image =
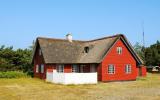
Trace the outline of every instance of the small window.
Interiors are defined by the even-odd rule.
[[[117,52],[118,54],[122,54],[122,47],[117,47]]]
[[[36,68],[36,73],[40,72],[39,71],[39,65],[37,63]]]
[[[128,63],[125,67],[125,72],[128,73],[126,74],[131,73],[131,65],[129,64]]]
[[[45,65],[41,64],[41,73],[44,73],[44,66]]]
[[[108,66],[108,74],[114,74],[115,72],[115,66],[111,64]]]
[[[84,50],[85,53],[88,53],[89,51],[89,47],[85,47]]]
[[[42,54],[42,52],[40,48],[39,50],[39,56],[43,55]]]
[[[64,71],[64,66],[65,65],[61,64],[56,66],[58,67],[56,68],[58,73],[63,73]]]
[[[78,65],[72,65],[72,72],[75,73],[79,72]]]

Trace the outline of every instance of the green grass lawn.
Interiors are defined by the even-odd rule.
[[[0,79],[0,100],[63,100],[94,100],[98,99],[103,100],[160,100],[160,74],[147,74],[149,75],[145,78],[138,78],[137,81],[121,82],[97,83],[99,84],[95,85],[58,85],[50,83],[48,83],[42,80],[38,79],[30,78],[10,79]]]

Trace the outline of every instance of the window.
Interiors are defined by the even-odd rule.
[[[72,65],[72,72],[74,73],[79,72],[78,65]]]
[[[39,56],[42,55],[42,52],[40,48],[39,51]]]
[[[80,67],[80,72],[83,73],[86,66],[85,64],[81,64]]]
[[[56,68],[57,70],[57,72],[62,73],[64,72],[64,66],[65,65],[61,64],[56,66],[58,67]]]
[[[95,64],[91,64],[90,67],[90,72],[96,72],[96,65]]]
[[[128,63],[125,67],[125,72],[127,73],[131,73],[131,65],[129,64]]]
[[[84,52],[87,53],[89,52],[89,47],[88,46],[84,48]]]
[[[86,65],[80,65],[80,72],[83,73],[83,67]]]
[[[41,64],[41,73],[44,73],[44,66],[45,65]]]
[[[36,73],[40,72],[39,71],[39,65],[37,63],[36,68]]]
[[[115,66],[111,64],[108,66],[108,74],[114,74],[115,72]]]
[[[122,47],[117,47],[117,52],[118,54],[122,54]]]

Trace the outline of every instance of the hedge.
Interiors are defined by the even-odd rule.
[[[28,73],[24,73],[19,71],[8,71],[6,72],[0,72],[0,78],[23,78],[30,77],[26,74]]]

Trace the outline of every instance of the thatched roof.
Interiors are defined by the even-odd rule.
[[[72,63],[99,63],[102,61],[106,54],[116,41],[121,38],[124,38],[125,41],[125,37],[123,35],[119,34],[120,35],[109,36],[111,37],[106,37],[98,39],[88,41],[84,41],[74,40],[71,42],[65,39],[58,39],[48,38],[38,37],[36,43],[36,44],[40,44],[39,45],[42,51],[43,56],[45,63],[63,63],[67,64]],[[89,52],[87,53],[85,53],[85,49],[86,47],[89,48]],[[141,62],[139,58],[140,57],[136,57],[138,55],[134,54],[137,59],[141,64]],[[36,50],[37,45],[36,45],[34,52],[34,55]],[[132,49],[133,53],[135,53]],[[129,44],[128,41],[127,43]],[[130,48],[132,48],[131,46]]]

